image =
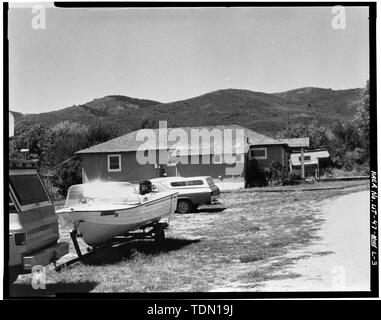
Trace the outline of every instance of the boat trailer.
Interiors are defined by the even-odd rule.
[[[92,247],[88,247],[86,253],[82,253],[77,239],[81,237],[78,233],[77,229],[71,230],[70,235],[72,241],[77,255],[77,257],[73,259],[63,263],[59,265],[54,264],[55,266],[55,270],[58,272],[67,267],[79,261],[83,261],[90,256],[100,253],[101,249],[107,248],[118,247],[126,244],[131,241],[135,240],[144,239],[151,239],[160,245],[165,239],[165,232],[164,230],[168,228],[169,224],[168,222],[156,222],[140,228],[141,231],[136,230],[130,232],[125,235],[117,236],[110,240],[106,242],[96,246]],[[147,232],[146,229],[150,229]]]

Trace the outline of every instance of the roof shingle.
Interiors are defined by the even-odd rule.
[[[310,137],[304,137],[302,138],[294,138],[282,139],[278,139],[279,141],[284,143],[288,145],[288,146],[292,148],[301,147],[299,148],[304,147],[308,148],[310,143],[309,138]]]
[[[224,130],[231,130],[232,134],[232,138],[233,152],[241,146],[241,142],[236,139],[237,132],[233,132],[239,129],[243,130],[244,138],[243,147],[246,148],[250,145],[277,145],[285,143],[238,125],[224,126],[183,127],[179,128],[167,128],[168,135],[169,139],[175,137],[178,129],[184,130],[188,141],[168,141],[168,148],[176,144],[176,149],[189,150],[195,151],[195,147],[190,145],[190,141],[192,141],[192,137],[197,138],[200,131],[206,129],[213,137],[213,129],[221,130],[221,135],[215,135],[216,139],[211,139],[207,137],[203,140],[199,139],[201,146],[197,148],[200,154],[211,153],[216,153],[213,151],[215,146],[223,146],[223,142]],[[143,139],[148,136],[159,137],[159,129],[140,129],[108,141],[77,152],[77,154],[102,153],[124,152],[135,151],[142,148],[144,142],[144,150],[149,150],[168,149],[159,145],[158,137],[153,141]]]

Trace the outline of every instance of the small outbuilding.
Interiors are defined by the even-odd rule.
[[[304,155],[303,157],[306,148],[309,148],[310,140],[309,142],[309,137],[304,137],[300,138],[296,138],[280,139],[278,140],[288,145],[288,149],[290,153],[300,152],[301,156],[300,165],[300,175],[303,180],[306,177],[305,170]],[[292,170],[291,163],[290,165],[290,170]]]
[[[328,165],[330,156],[328,150],[324,149],[319,149],[317,150],[309,150],[304,153],[304,159],[305,173],[306,177],[313,176],[318,179],[320,178],[321,170],[325,168]],[[302,153],[291,153],[290,156],[290,170],[297,173],[297,174],[301,174]]]

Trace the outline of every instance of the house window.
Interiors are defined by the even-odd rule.
[[[253,159],[258,159],[260,160],[267,159],[267,148],[254,148],[250,150],[250,158]]]
[[[216,164],[222,164],[222,155],[220,154],[216,154],[214,155],[213,156],[213,163]]]
[[[108,162],[108,172],[120,172],[121,170],[121,155],[109,155],[107,156]]]

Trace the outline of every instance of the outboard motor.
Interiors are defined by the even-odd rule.
[[[152,192],[152,183],[149,181],[143,181],[139,183],[139,193],[142,195],[144,195]]]

